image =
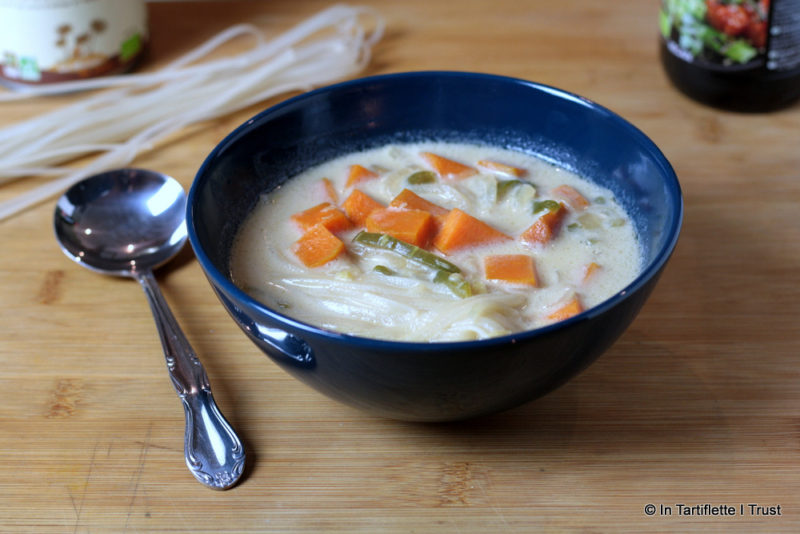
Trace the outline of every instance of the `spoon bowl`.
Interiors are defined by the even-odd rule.
[[[64,252],[75,261],[96,272],[121,276],[132,276],[133,272],[158,268],[178,253],[186,241],[185,208],[186,198],[182,187],[176,180],[156,172],[138,169],[121,169],[96,175],[73,186],[58,200],[55,223],[56,236]]]
[[[159,289],[152,270],[168,261],[179,252],[187,237],[185,218],[186,195],[180,184],[172,178],[156,172],[139,169],[121,169],[103,173],[86,179],[70,188],[57,202],[54,218],[55,235],[64,253],[74,261],[95,272],[134,278],[140,283],[149,301],[164,351],[168,371],[174,387],[184,407],[186,424],[184,446],[186,464],[196,479],[212,489],[225,489],[235,485],[243,471],[245,455],[241,440],[216,406],[205,370],[178,325]]]

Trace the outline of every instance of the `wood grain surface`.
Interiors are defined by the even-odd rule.
[[[226,492],[209,491],[194,480],[183,462],[183,412],[165,372],[162,353],[146,301],[135,282],[96,275],[71,263],[54,243],[50,200],[0,223],[0,531],[6,533],[189,532],[799,532],[800,524],[800,104],[772,114],[748,115],[717,111],[686,99],[668,83],[657,57],[657,2],[509,0],[398,1],[370,1],[387,18],[387,32],[365,74],[431,69],[480,71],[531,79],[581,94],[621,114],[654,139],[675,167],[685,194],[685,223],[679,245],[654,294],[627,333],[601,359],[569,384],[540,400],[493,417],[447,425],[411,424],[376,418],[331,401],[282,373],[244,337],[219,305],[189,249],[158,275],[163,292],[208,372],[221,409],[245,438],[249,462],[242,484]],[[162,2],[150,4],[152,44],[142,70],[155,69],[231,24],[250,20],[271,32],[284,30],[327,5],[320,1],[271,0],[260,2]],[[189,130],[137,158],[134,165],[168,172],[188,188],[202,159],[228,131],[282,97]],[[71,95],[0,105],[0,125],[7,125],[82,97]],[[47,179],[33,177],[0,186],[0,199],[9,199]],[[708,505],[734,506],[736,515],[686,515],[687,507]],[[776,516],[753,515],[751,504],[772,508]]]

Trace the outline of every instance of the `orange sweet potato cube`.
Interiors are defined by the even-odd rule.
[[[367,231],[387,234],[400,240],[424,248],[428,246],[436,231],[436,225],[432,215],[426,211],[416,210],[400,210],[392,208],[386,208],[372,211],[366,220]]]
[[[548,319],[556,321],[561,321],[576,315],[583,311],[583,307],[577,295],[573,295],[568,301],[553,312],[548,315]]]
[[[332,182],[329,178],[326,177],[321,180],[325,200],[329,201],[334,204],[338,204],[338,193],[335,187]]]
[[[494,242],[511,239],[510,237],[480,220],[455,207],[445,217],[441,228],[435,238],[433,244],[439,250],[448,254],[460,249],[488,244]]]
[[[500,281],[515,284],[525,285],[533,287],[538,287],[538,280],[533,257],[525,254],[502,254],[500,255],[489,255],[484,258],[484,267],[486,279]]]
[[[559,203],[559,207],[542,215],[527,229],[520,235],[520,239],[524,242],[530,244],[546,244],[554,238],[567,214],[567,210],[563,203]]]
[[[462,179],[477,173],[477,170],[471,167],[442,156],[429,152],[423,152],[419,154],[441,177],[451,179]]]
[[[311,268],[318,267],[325,264],[334,259],[344,252],[345,248],[344,243],[322,224],[317,224],[310,229],[305,233],[292,246],[292,251],[305,266]]]
[[[409,209],[426,211],[435,216],[446,215],[449,210],[425,199],[408,189],[404,189],[388,204],[392,207],[403,209]]]
[[[597,271],[601,270],[601,266],[595,262],[590,262],[585,268],[583,278],[584,283],[594,276]]]
[[[477,162],[478,166],[488,170],[515,177],[524,177],[527,170],[499,162],[491,160],[482,159]]]
[[[442,225],[449,210],[425,199],[408,189],[404,189],[390,202],[389,206],[401,209],[412,209],[426,211],[432,214],[437,226],[437,231]]]
[[[553,189],[553,194],[564,200],[576,211],[581,211],[585,209],[589,206],[589,201],[572,186],[564,184]]]
[[[328,202],[324,202],[306,210],[294,214],[290,217],[293,222],[295,222],[301,231],[306,232],[317,224],[321,224],[334,233],[345,231],[352,227],[351,222],[343,212]]]
[[[358,164],[350,165],[346,182],[346,187],[351,187],[359,183],[376,178],[380,175]]]
[[[367,218],[374,211],[385,207],[380,203],[358,189],[354,189],[342,205],[345,213],[350,220],[357,225],[361,226],[365,226]]]

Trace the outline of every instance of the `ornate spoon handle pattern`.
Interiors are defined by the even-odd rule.
[[[170,377],[184,407],[186,423],[184,447],[186,463],[192,473],[200,482],[213,489],[226,489],[234,485],[242,474],[245,461],[245,452],[240,439],[218,408],[212,394],[207,374],[177,323],[159,289],[151,270],[133,273],[147,296],[156,324],[164,351]]]

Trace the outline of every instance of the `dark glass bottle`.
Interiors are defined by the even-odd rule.
[[[750,112],[768,111],[786,107],[800,98],[800,0],[663,0],[660,14],[661,44],[661,60],[667,74],[674,85],[690,97],[709,105],[726,109]]]

